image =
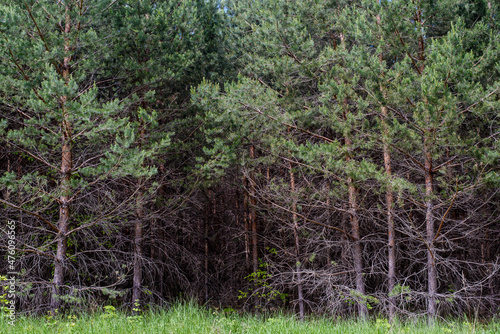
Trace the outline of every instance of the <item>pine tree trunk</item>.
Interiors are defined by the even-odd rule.
[[[143,256],[142,245],[144,218],[144,192],[142,188],[142,184],[143,180],[139,178],[138,183],[139,190],[136,199],[136,219],[134,225],[134,256],[133,265],[134,269],[133,274],[132,303],[134,313],[138,314],[140,309],[142,285],[143,265],[142,260]],[[145,132],[142,120],[140,120],[140,128],[139,149],[143,145],[145,138]],[[146,108],[145,102],[143,102],[143,108]]]
[[[432,134],[426,133],[428,137],[424,139],[424,158],[425,196],[425,202],[426,214],[425,218],[426,232],[427,260],[428,297],[427,304],[428,320],[429,324],[433,324],[437,313],[436,292],[437,294],[437,273],[435,259],[435,249],[434,244],[435,232],[433,212],[433,185],[432,156],[430,150],[429,138]],[[425,43],[424,36],[421,34],[418,38],[418,58],[420,62],[420,74],[423,74],[425,67]],[[420,8],[417,8],[416,17],[416,22],[423,26],[422,12]],[[429,125],[431,121],[428,119]]]
[[[387,275],[388,281],[388,292],[390,295],[395,286],[396,269],[395,228],[393,218],[393,193],[391,184],[389,182],[386,191],[386,209],[388,233],[388,271]],[[383,106],[381,107],[383,138],[383,146],[384,168],[387,177],[390,181],[392,177],[391,158],[389,144],[389,131],[387,123],[387,115],[388,117],[387,107]],[[389,297],[389,321],[393,321],[395,314],[395,297]],[[383,67],[383,54],[379,54],[379,61]],[[381,20],[380,15],[377,15],[377,23],[381,26]],[[385,99],[385,94],[383,86],[381,84],[381,90]]]
[[[209,244],[208,235],[209,225],[209,221],[205,219],[204,230],[204,294],[205,302],[208,302],[209,298]]]
[[[386,192],[386,209],[388,232],[388,290],[390,294],[393,290],[395,285],[396,267],[395,231],[393,209],[393,193],[391,185],[389,183]],[[392,177],[391,158],[389,147],[387,140],[388,132],[386,120],[387,116],[387,108],[382,106],[382,119],[384,135],[383,152],[385,173],[389,180]],[[394,318],[395,314],[395,297],[389,297],[389,318],[391,322]]]
[[[244,235],[245,251],[245,255],[246,271],[248,275],[251,269],[250,250],[250,231],[249,222],[250,218],[249,207],[249,195],[247,191],[245,191],[244,196],[244,204],[243,202],[244,212],[243,216],[244,218]],[[246,177],[244,177],[243,180],[245,188],[248,189],[248,181]]]
[[[331,203],[330,194],[330,186],[329,179],[326,186],[327,192],[326,205],[328,209],[327,212],[327,224],[328,226],[332,226],[332,216],[330,208]],[[330,266],[332,262],[331,255],[331,249],[330,245],[328,245],[327,250],[327,266]],[[326,229],[323,230],[324,235],[327,235]]]
[[[363,274],[363,267],[362,250],[360,240],[359,220],[357,214],[357,207],[356,190],[352,178],[348,177],[347,181],[348,185],[349,201],[349,214],[351,226],[351,233],[354,239],[353,250],[353,257],[356,280],[356,290],[361,296],[358,297],[358,314],[362,320],[366,320],[368,317],[368,309],[364,298],[365,294],[365,284]],[[348,163],[351,158],[350,156],[352,149],[352,141],[347,135],[345,138],[345,144],[350,155],[345,159]],[[345,43],[345,37],[342,32],[339,37],[343,46]],[[347,111],[347,99],[343,103]],[[347,118],[345,114],[343,118]]]
[[[69,208],[71,192],[71,177],[73,161],[72,152],[72,141],[71,126],[67,106],[67,96],[61,96],[62,125],[62,133],[61,186],[61,195],[59,201],[59,215],[56,257],[54,263],[54,269],[53,288],[51,302],[51,308],[54,312],[60,305],[60,296],[61,292],[60,288],[64,283],[64,274],[67,246],[67,235],[70,219],[70,212]],[[68,7],[66,7],[66,20],[64,33],[65,35],[65,56],[63,59],[63,68],[62,74],[66,85],[68,85],[70,77],[69,73],[70,67],[70,42],[69,35],[71,28],[71,24]]]
[[[51,309],[56,310],[60,305],[60,288],[64,283],[64,272],[67,248],[67,241],[66,232],[67,234],[70,219],[69,202],[70,184],[71,178],[72,158],[71,145],[66,133],[63,137],[62,154],[62,163],[61,167],[62,177],[61,186],[63,195],[60,197],[59,216],[57,243],[56,258],[54,264],[54,283],[51,304]]]
[[[434,227],[433,206],[433,202],[432,198],[433,194],[433,181],[432,162],[432,158],[426,143],[424,143],[425,165],[425,178],[426,198],[425,202],[426,212],[426,216],[425,220],[426,224],[427,258],[428,284],[428,311],[429,323],[433,323],[437,312],[436,302],[437,284],[437,275],[435,259],[435,253],[434,240],[435,236]]]
[[[142,259],[143,255],[142,248],[143,226],[144,213],[143,198],[144,195],[142,190],[140,190],[137,195],[136,208],[136,219],[134,225],[134,243],[133,278],[132,299],[133,309],[138,309],[141,301],[142,279]],[[135,310],[134,313],[138,313]]]
[[[355,239],[353,247],[353,251],[354,267],[356,275],[356,289],[360,294],[358,302],[358,311],[359,315],[363,320],[367,319],[368,313],[366,302],[363,298],[365,295],[365,285],[363,273],[363,269],[362,250],[360,242],[359,220],[357,216],[357,207],[356,190],[353,184],[352,178],[348,178],[349,188],[349,202],[350,210],[351,230],[352,235]]]
[[[358,297],[358,312],[361,319],[366,320],[368,316],[368,309],[364,298],[365,294],[365,283],[363,273],[363,267],[362,250],[360,242],[360,232],[359,219],[357,215],[357,205],[356,190],[352,178],[348,177],[349,207],[349,211],[351,226],[351,233],[354,238],[353,251],[354,266],[356,277],[356,290],[361,296]],[[350,151],[352,148],[352,143],[350,139],[346,137],[345,140],[346,145]],[[349,161],[350,157],[346,160]]]
[[[216,202],[214,191],[211,188],[208,192],[208,199],[207,214],[207,218],[204,223],[204,271],[204,294],[205,302],[209,301],[209,222],[214,221],[217,213]]]
[[[250,192],[249,197],[249,218],[252,231],[252,256],[253,272],[257,272],[259,267],[258,260],[258,235],[256,214],[255,207],[256,207],[255,190],[255,182],[253,173],[251,173],[249,181]],[[255,158],[255,150],[253,144],[250,147],[250,158],[253,159]]]
[[[301,270],[300,253],[300,242],[298,234],[297,203],[297,197],[295,191],[295,179],[291,162],[289,166],[290,182],[290,188],[292,196],[292,216],[294,237],[295,247],[296,275],[297,279],[297,287],[299,310],[299,317],[302,321],[304,318],[304,302]]]

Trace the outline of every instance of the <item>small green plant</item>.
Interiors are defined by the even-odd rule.
[[[271,286],[268,281],[272,276],[268,273],[267,269],[269,266],[269,264],[259,259],[260,262],[258,271],[254,272],[244,278],[253,284],[254,288],[249,288],[249,292],[239,290],[239,294],[238,299],[245,299],[249,297],[249,294],[257,297],[266,301],[272,301],[278,298],[284,303],[288,297],[288,294],[282,293]],[[254,292],[254,289],[258,291]]]
[[[143,319],[145,318],[141,315],[136,315],[134,316],[129,316],[127,317],[127,321],[131,324],[139,324],[139,325],[143,324]]]
[[[58,310],[56,309],[53,311],[49,311],[47,315],[44,316],[45,320],[45,326],[49,327],[57,325],[59,322],[59,320],[57,320],[58,314]]]
[[[7,291],[9,287],[8,286],[4,286],[4,289],[5,293],[1,295],[0,296],[0,314],[3,314],[8,312],[9,310],[7,307],[8,303],[9,305],[9,301],[7,298],[7,294],[6,289]],[[0,282],[8,281],[6,276],[1,276],[0,274]]]
[[[141,312],[140,303],[140,302],[137,298],[134,302],[134,308],[132,308],[132,311],[136,313],[140,313]]]
[[[387,319],[383,318],[377,318],[375,323],[375,327],[378,333],[382,332],[383,334],[391,329],[391,325]]]
[[[225,308],[223,310],[224,314],[232,314],[236,312],[236,310],[230,307]]]
[[[76,315],[68,315],[67,318],[66,322],[66,326],[68,329],[74,327],[75,327],[77,320],[78,320]]]
[[[117,317],[116,309],[114,306],[108,305],[103,307],[104,311],[104,314],[101,315],[101,318],[112,318]]]

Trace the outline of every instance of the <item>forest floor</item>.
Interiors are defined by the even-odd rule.
[[[116,310],[112,307],[105,307],[104,311],[97,314],[33,317],[20,316],[16,320],[14,326],[9,325],[7,317],[0,317],[0,333],[5,334],[17,333],[28,334],[45,334],[64,333],[85,334],[89,333],[96,334],[191,333],[195,334],[210,333],[298,333],[302,334],[317,333],[354,333],[433,333],[437,334],[448,333],[458,334],[465,333],[500,333],[500,320],[487,323],[471,322],[463,320],[447,321],[440,321],[430,328],[423,322],[396,322],[392,325],[385,319],[377,319],[366,322],[352,321],[336,321],[329,318],[319,318],[300,321],[290,315],[280,314],[263,316],[239,315],[233,311],[208,310],[191,305],[178,305],[172,306],[168,311],[149,312],[141,316],[129,316]]]

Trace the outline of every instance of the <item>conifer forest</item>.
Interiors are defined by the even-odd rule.
[[[166,306],[177,300],[193,300],[203,305],[246,311],[285,310],[302,318],[311,314],[362,319],[380,315],[387,318],[498,317],[500,313],[500,1],[491,0],[0,0],[0,271],[2,287],[15,275],[16,310],[35,314],[72,309],[90,310],[110,304],[133,312],[154,305]]]

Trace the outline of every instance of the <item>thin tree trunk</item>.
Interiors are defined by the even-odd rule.
[[[137,313],[141,301],[142,279],[142,259],[143,255],[142,248],[143,226],[144,212],[144,208],[143,199],[144,195],[142,190],[140,190],[137,195],[136,206],[136,217],[134,225],[134,256],[133,265],[134,269],[133,273],[133,277],[132,300],[134,312]],[[142,186],[140,183],[139,185],[141,188]]]
[[[427,260],[428,282],[428,311],[429,323],[433,324],[437,311],[436,299],[437,287],[437,273],[435,259],[435,252],[434,241],[435,235],[434,228],[433,205],[433,183],[432,160],[430,152],[425,139],[424,147],[425,163],[425,177],[426,199],[425,198],[426,216],[425,220],[426,222]]]
[[[366,320],[368,317],[368,310],[364,296],[365,296],[365,285],[363,273],[363,266],[362,251],[360,241],[359,220],[357,214],[357,207],[356,190],[352,178],[348,177],[349,208],[349,212],[351,227],[351,233],[354,238],[353,253],[354,266],[356,277],[356,290],[360,295],[358,301],[358,314],[362,320]],[[345,138],[345,143],[350,155],[352,151],[352,141],[347,135]],[[344,45],[345,41],[344,35],[340,34],[341,45]],[[349,155],[346,159],[347,163],[350,161],[351,157]],[[347,110],[347,101],[343,102]],[[345,114],[343,118],[347,118]]]
[[[386,192],[386,209],[388,232],[388,290],[390,294],[395,287],[396,265],[395,233],[395,227],[393,217],[393,194],[392,187],[389,182]],[[386,120],[387,114],[387,108],[382,106],[382,110],[384,138],[383,149],[385,173],[389,180],[392,178],[391,162],[391,157],[389,147],[387,140],[388,132]],[[395,297],[389,297],[389,318],[391,322],[394,318],[395,314]]]
[[[481,263],[486,267],[485,274],[489,276],[487,284],[488,291],[483,291],[483,286],[481,289],[481,294],[485,293],[489,293],[491,295],[495,295],[494,284],[493,283],[494,276],[492,275],[493,269],[492,263],[490,261],[491,253],[491,249],[489,237],[489,233],[487,229],[485,229],[484,234],[482,238],[481,249]]]
[[[290,188],[292,196],[292,216],[295,247],[296,274],[297,280],[297,287],[299,310],[299,317],[302,321],[304,318],[304,302],[302,280],[301,270],[300,253],[300,242],[298,234],[297,204],[297,196],[295,190],[295,180],[294,173],[292,168],[292,164],[290,162],[289,166],[290,182]]]
[[[368,311],[367,307],[366,302],[363,297],[365,296],[365,285],[363,273],[363,267],[362,250],[360,242],[359,220],[357,214],[357,207],[356,190],[353,184],[352,178],[348,178],[349,188],[349,199],[351,227],[352,235],[355,239],[353,247],[354,253],[353,251],[354,264],[356,276],[356,289],[360,294],[358,305],[358,312],[360,317],[364,320],[368,317]]]
[[[255,193],[255,182],[253,173],[251,171],[249,182],[250,191],[249,202],[249,217],[250,223],[252,230],[252,256],[253,272],[257,272],[259,267],[258,264],[258,235],[256,213],[255,208],[256,204]],[[250,147],[250,158],[253,159],[255,158],[255,150],[253,144]]]
[[[249,174],[248,181],[248,219],[249,227],[251,230],[252,256],[252,269],[254,274],[258,274],[257,273],[259,269],[258,248],[258,232],[256,214],[256,198],[254,174],[252,169]],[[255,157],[255,149],[252,144],[249,149],[249,156],[252,161]],[[259,298],[256,295],[254,301],[255,310],[259,308],[260,304]],[[258,289],[259,287],[256,279],[254,288]]]
[[[328,179],[326,187],[327,191],[326,206],[327,204],[327,224],[328,226],[332,226],[332,216],[330,208],[331,201],[330,196],[330,184]],[[332,262],[331,255],[331,249],[330,245],[328,245],[327,250],[327,266],[330,266]],[[324,227],[323,232],[326,237],[327,234],[327,229],[325,228]]]
[[[141,301],[143,266],[142,260],[143,256],[142,244],[144,220],[144,202],[143,180],[139,178],[138,183],[139,190],[136,199],[136,219],[134,225],[134,257],[133,264],[134,268],[133,275],[132,302],[134,313],[139,313]],[[145,140],[145,131],[142,119],[140,119],[140,134],[138,147],[141,148]],[[143,100],[142,107],[146,108],[146,103]]]
[[[386,175],[389,181],[386,191],[386,209],[388,233],[388,291],[390,295],[395,286],[396,269],[395,228],[393,218],[393,191],[390,182],[392,175],[390,150],[388,140],[389,142],[389,131],[387,123],[387,115],[388,117],[387,107],[383,106],[382,105],[381,110],[382,117],[381,118],[383,134],[383,146],[384,166]],[[393,321],[395,314],[395,297],[389,297],[389,321]],[[379,56],[379,60],[382,66],[383,64],[383,55],[382,52]],[[380,15],[377,15],[377,21],[380,26],[381,24],[381,20]],[[381,86],[382,93],[385,99],[385,92],[383,87]]]
[[[209,200],[208,209],[207,219],[205,220],[204,229],[204,271],[205,271],[204,275],[205,279],[204,284],[204,289],[205,301],[209,301],[209,221],[214,221],[215,219],[217,210],[216,205],[216,201],[214,191],[210,189],[208,193]]]
[[[56,310],[60,305],[60,288],[64,283],[64,272],[67,247],[67,241],[66,232],[67,234],[70,218],[69,204],[70,192],[70,187],[72,163],[72,159],[71,144],[66,132],[63,136],[62,155],[62,162],[61,167],[62,179],[61,183],[62,193],[59,208],[60,212],[59,216],[58,229],[56,257],[54,264],[54,283],[51,304],[51,309]]]
[[[209,244],[208,235],[209,225],[208,220],[205,220],[204,229],[204,296],[206,303],[209,299],[209,286],[208,288],[209,282]]]
[[[7,173],[10,173],[11,171],[11,165],[10,152],[7,157]],[[4,193],[3,196],[5,200],[5,201],[9,201],[10,197],[10,192],[8,188],[7,188]]]
[[[249,195],[247,191],[245,191],[244,196],[244,204],[243,202],[244,210],[244,231],[245,253],[245,261],[246,265],[247,273],[250,273],[251,268],[250,253],[250,231],[249,222],[250,218],[249,207]],[[246,189],[248,189],[248,181],[246,177],[245,176],[243,181]]]
[[[358,312],[361,319],[366,320],[368,316],[368,310],[364,296],[365,296],[365,283],[363,273],[363,267],[362,250],[360,242],[360,230],[359,219],[357,213],[357,206],[356,189],[352,178],[348,177],[349,207],[349,211],[351,226],[351,233],[354,238],[353,251],[354,266],[356,277],[356,290],[360,295],[358,298]],[[350,152],[352,149],[352,141],[346,136],[345,142]],[[346,160],[349,161],[350,157]]]
[[[425,219],[426,227],[427,266],[428,292],[427,308],[429,324],[433,324],[437,313],[436,292],[437,294],[437,272],[435,258],[435,249],[434,244],[435,232],[433,212],[433,183],[432,156],[430,150],[431,145],[428,138],[432,138],[431,134],[425,134],[429,136],[424,139],[424,168],[426,196],[425,201],[426,215]],[[418,38],[418,57],[421,62],[419,72],[423,74],[425,67],[425,42],[422,31]],[[416,20],[423,28],[423,24],[422,12],[420,8],[417,8],[416,16]]]
[[[71,192],[71,183],[73,159],[72,158],[72,141],[71,126],[67,106],[67,96],[61,96],[62,125],[62,138],[61,181],[61,195],[59,201],[59,215],[56,257],[54,263],[54,274],[51,304],[51,308],[54,312],[60,305],[60,296],[61,292],[60,288],[64,283],[64,274],[67,246],[67,235],[70,219],[70,212],[69,208]],[[69,34],[71,29],[71,24],[68,7],[66,7],[65,40],[65,56],[63,59],[63,79],[68,86],[69,78],[70,63],[71,57],[69,56],[70,48]]]

